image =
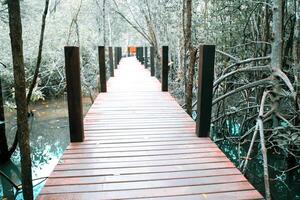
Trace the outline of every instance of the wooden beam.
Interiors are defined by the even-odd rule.
[[[140,47],[140,59],[142,66],[144,63],[144,47]]]
[[[163,46],[162,49],[162,91],[168,91],[168,68],[169,70],[168,63],[168,46]]]
[[[114,61],[115,67],[116,70],[118,67],[118,48],[116,47],[114,47],[114,59],[115,63]]]
[[[197,111],[198,115],[196,125],[196,132],[197,136],[202,137],[207,137],[209,136],[211,120],[212,101],[213,93],[212,95],[213,89],[214,68],[215,52],[215,45],[201,45],[199,48],[199,58],[198,81],[198,96]]]
[[[105,47],[103,46],[99,46],[98,49],[99,66],[99,70],[100,86],[100,92],[107,92],[106,79],[106,74],[105,57]]]
[[[154,47],[152,47],[154,46],[150,47],[150,62],[151,72],[151,76],[155,76],[155,71],[154,56]]]
[[[113,51],[112,47],[109,47],[109,58],[110,72],[110,76],[113,77],[114,77],[114,64],[113,55]]]
[[[144,55],[145,64],[144,62],[145,68],[148,68],[148,49],[149,48],[145,47],[145,57]]]
[[[118,63],[119,65],[122,58],[122,47],[118,47]]]
[[[67,90],[68,106],[69,120],[70,134],[70,138],[71,142],[83,142],[84,138],[83,123],[82,106],[82,102],[80,72],[80,60],[79,47],[74,47],[68,46],[64,48],[65,54],[65,64],[66,80]]]
[[[141,62],[141,47],[137,47],[137,57],[139,62]]]

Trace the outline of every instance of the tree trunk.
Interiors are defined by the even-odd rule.
[[[294,31],[293,48],[293,56],[295,67],[296,72],[295,76],[298,77],[299,77],[298,73],[300,72],[300,2],[299,0],[295,0],[296,17],[295,22]]]
[[[271,66],[273,73],[272,78],[273,76],[273,78],[275,82],[277,78],[276,73],[280,72],[284,73],[281,71],[283,60],[283,18],[284,16],[283,11],[284,13],[283,7],[284,1],[282,0],[274,0],[273,3],[273,13],[272,32],[273,40],[272,44],[271,61]],[[273,119],[273,128],[274,128],[278,127],[279,123],[276,115],[275,114],[278,110],[279,109],[280,95],[281,88],[280,84],[276,84],[273,88],[273,92],[272,105],[274,112],[272,119]],[[265,190],[265,198],[266,200],[270,200],[271,198],[268,176],[268,167],[267,153],[265,153],[264,160],[264,174],[265,180],[264,178]]]
[[[282,24],[283,18],[283,0],[275,0],[273,4],[273,40],[272,47],[271,62],[272,70],[281,69],[282,65],[282,60],[283,53],[282,49],[283,45],[283,22]]]
[[[185,38],[185,44],[188,50],[189,50],[190,60],[189,58],[188,72],[186,88],[185,94],[186,108],[188,114],[190,115],[192,114],[192,110],[193,90],[193,85],[194,71],[196,56],[196,51],[192,44],[192,0],[186,0],[186,19]]]
[[[37,81],[41,64],[42,57],[43,43],[44,39],[44,35],[46,23],[46,19],[48,11],[49,4],[49,0],[46,0],[45,3],[44,14],[43,12],[42,21],[41,32],[40,36],[39,47],[37,59],[36,68],[34,74],[34,76],[28,91],[27,100],[27,105],[29,105],[31,98],[34,87],[35,88]]]
[[[183,70],[183,74],[184,90],[184,94],[186,91],[187,85],[186,74],[187,68],[186,70],[187,58],[187,52],[186,35],[186,16],[185,18],[186,12],[186,0],[182,0],[183,7],[182,8],[182,25],[183,37],[182,56],[182,60],[183,66],[182,64]]]
[[[112,46],[112,26],[111,21],[110,12],[108,12],[107,19],[108,19],[108,23],[109,37],[109,46]]]
[[[188,70],[188,75],[186,91],[186,100],[185,98],[186,104],[186,109],[188,114],[191,115],[192,113],[192,109],[193,91],[194,73],[195,71],[194,66],[195,66],[197,51],[195,50],[191,50],[190,53],[190,58]]]
[[[265,7],[264,16],[264,24],[265,22],[264,28],[263,41],[265,42],[269,42],[270,36],[270,15],[271,15],[269,6],[266,5]],[[269,49],[268,44],[264,43],[266,44],[263,44],[263,55],[264,57],[268,55],[269,51],[267,50]],[[269,0],[266,0],[266,4],[269,4]]]
[[[21,159],[22,183],[23,191],[23,195],[25,200],[32,200],[33,198],[32,174],[31,169],[30,146],[29,141],[29,133],[27,117],[27,109],[26,92],[25,77],[24,62],[23,51],[22,32],[22,28],[20,8],[20,4],[19,0],[9,0],[8,3],[9,21],[11,44],[13,65],[13,69],[15,86],[15,99],[17,107],[17,132],[19,139],[19,143]]]
[[[102,15],[103,13],[102,19],[103,17],[103,44],[105,47],[106,43],[106,33],[105,29],[106,31],[105,17],[106,13],[105,12],[105,8],[106,0],[103,0],[103,11]]]

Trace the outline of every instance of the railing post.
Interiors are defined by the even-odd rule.
[[[152,45],[150,48],[150,62],[151,72],[151,76],[155,76],[155,72],[154,57],[154,48]]]
[[[113,51],[112,47],[109,47],[109,58],[110,72],[110,76],[113,77],[114,77],[114,68],[113,55]]]
[[[145,63],[145,68],[148,68],[148,49],[149,48],[145,47],[145,59],[144,57]]]
[[[140,61],[140,47],[137,47],[137,60]]]
[[[215,45],[201,45],[199,49],[199,58],[198,81],[198,93],[197,110],[196,133],[198,137],[208,137],[210,130],[211,118],[213,91],[214,68],[215,52]]]
[[[118,63],[119,65],[122,58],[122,47],[118,47],[119,51],[119,56]]]
[[[71,47],[69,46],[64,48],[65,56],[65,64],[66,82],[67,90],[68,104],[69,122],[70,134],[70,138],[71,142],[83,142],[84,138],[83,123],[82,106],[82,102],[80,72],[80,58],[79,47]]]
[[[114,59],[115,63],[114,61],[115,67],[116,70],[118,67],[118,48],[116,47],[114,47]]]
[[[144,47],[140,47],[140,53],[141,51],[140,55],[142,55],[140,57],[141,62],[142,66],[144,63]]]
[[[139,53],[138,55],[139,51],[139,47],[136,47],[136,59],[139,60],[139,57],[138,59]]]
[[[100,92],[107,92],[106,79],[106,74],[105,57],[105,47],[103,46],[99,46],[98,49],[99,66],[99,70],[100,86]]]
[[[139,49],[139,54],[138,58],[140,59],[138,59],[141,64],[142,61],[141,56],[142,58],[141,53],[141,47],[137,48]]]
[[[162,49],[162,91],[168,91],[168,67],[169,69],[168,64],[168,46],[163,46]]]

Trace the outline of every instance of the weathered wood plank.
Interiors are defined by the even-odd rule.
[[[240,171],[234,168],[227,168],[225,169],[217,169],[198,171],[200,170],[190,171],[181,171],[169,173],[156,173],[138,174],[134,174],[118,176],[99,176],[79,177],[75,177],[66,179],[64,178],[49,178],[46,184],[50,186],[69,185],[81,185],[97,183],[109,183],[132,182],[142,181],[161,180],[168,180],[186,178],[193,178],[217,176],[234,175],[240,175]]]
[[[104,148],[100,146],[101,147],[95,148],[88,148],[74,149],[76,148],[71,149],[67,149],[64,154],[86,153],[101,152],[119,152],[138,151],[142,151],[161,150],[171,150],[177,147],[173,146],[174,145],[167,145],[165,146],[149,146],[131,147],[122,147]],[[216,147],[214,146],[216,145],[208,143],[210,144],[199,144],[195,145],[191,144],[186,145],[182,145],[182,148],[187,149],[188,149],[195,148],[193,149],[200,148],[204,148],[211,147],[209,148]]]
[[[184,195],[198,194],[200,195],[213,193],[220,192],[241,191],[246,190],[253,190],[253,187],[249,183],[245,182],[235,182],[237,183],[214,184],[202,186],[196,185],[195,187],[194,185],[188,186],[179,187],[159,188],[143,189],[127,190],[129,191],[124,190],[109,192],[111,191],[103,192],[100,191],[96,192],[70,193],[58,194],[44,195],[40,196],[40,199],[100,199],[125,199],[134,198],[159,197],[161,198],[169,196]]]
[[[103,162],[126,162],[145,161],[149,161],[166,160],[181,159],[200,158],[218,157],[222,157],[225,156],[221,153],[217,152],[206,152],[204,153],[190,153],[186,154],[170,155],[161,155],[151,156],[123,157],[100,158],[75,158],[77,157],[72,158],[62,159],[61,162],[64,163],[84,163]]]
[[[208,157],[204,158],[184,159],[177,160],[173,160],[163,161],[165,160],[159,161],[147,161],[125,162],[99,163],[89,163],[87,168],[87,163],[70,164],[66,164],[64,163],[59,165],[54,169],[58,171],[64,170],[65,171],[70,170],[91,169],[99,169],[114,168],[118,168],[139,167],[159,166],[163,166],[181,165],[191,164],[212,163],[224,162],[228,161],[226,157],[213,157],[207,158]]]
[[[60,186],[54,186],[45,188],[42,194],[68,193],[77,192],[96,192],[100,190],[103,191],[113,191],[138,189],[161,188],[175,187],[182,186],[189,186],[196,185],[198,186],[203,185],[203,186],[211,184],[229,183],[242,182],[247,181],[244,177],[240,175],[229,175],[225,176],[206,177],[198,178],[187,178],[167,180],[142,181],[136,182],[111,183],[94,184],[84,185],[84,187],[78,187],[78,185],[64,186],[66,185]]]

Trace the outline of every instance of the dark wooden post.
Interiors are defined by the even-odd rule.
[[[115,65],[115,69],[119,68],[118,67],[118,48],[116,47],[114,47],[114,57]]]
[[[109,58],[110,72],[110,76],[113,77],[114,77],[114,68],[113,55],[113,51],[112,47],[109,47]]]
[[[163,46],[162,49],[162,91],[168,91],[168,67],[169,69],[168,64],[168,46]]]
[[[70,138],[71,142],[83,142],[84,138],[83,123],[82,106],[82,102],[80,72],[80,60],[79,47],[71,47],[69,46],[64,48],[65,54],[65,61],[66,83],[67,88],[68,106],[69,120],[70,134]]]
[[[144,64],[144,47],[140,47],[140,56],[141,64]]]
[[[118,62],[119,64],[122,58],[122,47],[119,47],[119,58]]]
[[[127,56],[130,57],[131,56],[130,51],[130,47],[128,45],[127,50]]]
[[[151,72],[151,76],[155,76],[155,71],[154,56],[154,47],[150,47],[150,62]]]
[[[210,131],[211,117],[213,90],[214,67],[215,53],[215,45],[201,45],[199,49],[199,58],[198,81],[198,92],[197,113],[198,115],[196,125],[196,133],[198,137],[208,137]]]
[[[149,48],[145,47],[145,58],[144,56],[145,64],[145,68],[148,68],[148,49]]]
[[[140,63],[141,61],[141,47],[138,47],[138,59]]]
[[[143,47],[140,47],[140,61],[142,65],[143,63]]]
[[[99,71],[100,87],[100,92],[107,92],[106,79],[106,74],[105,57],[105,47],[103,46],[99,46],[98,49],[99,66]]]
[[[137,47],[137,60],[140,61],[140,47]]]

